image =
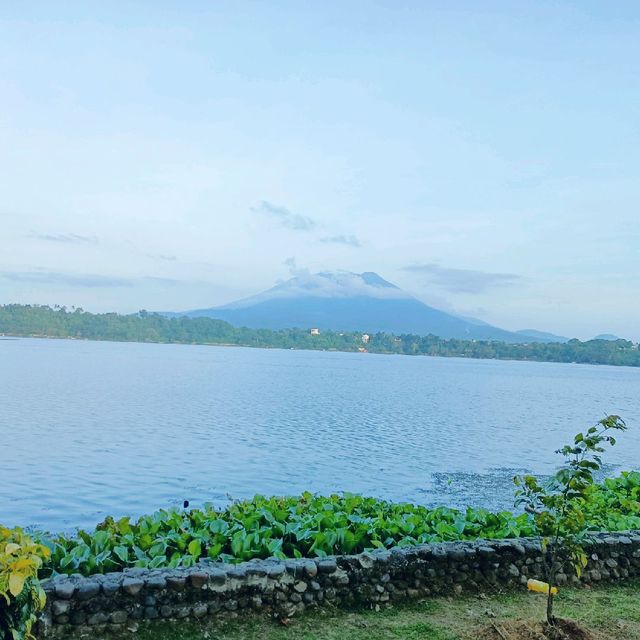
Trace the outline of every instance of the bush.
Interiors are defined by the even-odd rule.
[[[45,595],[38,581],[37,575],[44,559],[49,558],[49,549],[35,542],[20,529],[10,529],[0,526],[0,637],[4,640],[22,640],[33,637],[31,631],[38,612],[45,606]]]

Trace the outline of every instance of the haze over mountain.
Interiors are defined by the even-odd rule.
[[[516,331],[516,333],[522,336],[529,338],[534,338],[544,342],[565,342],[569,341],[569,338],[562,336],[556,335],[552,333],[548,332],[540,331],[533,329],[525,329]]]
[[[429,306],[373,272],[356,273],[346,272],[323,272],[315,274],[303,273],[259,294],[223,306],[169,314],[193,317],[209,317],[224,320],[236,326],[271,329],[298,328],[313,328],[348,331],[387,332],[396,334],[409,333],[421,335],[433,334],[441,337],[512,342],[537,342],[564,341],[561,337],[530,331],[519,333],[504,330],[475,319],[456,316]]]

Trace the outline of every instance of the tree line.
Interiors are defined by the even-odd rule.
[[[0,333],[6,336],[67,338],[96,340],[163,343],[231,345],[270,348],[284,348],[354,352],[365,349],[373,353],[538,361],[633,366],[640,366],[640,352],[637,344],[622,339],[614,341],[600,340],[581,341],[574,339],[564,343],[528,343],[516,344],[494,341],[445,339],[432,335],[421,336],[409,334],[370,333],[366,344],[361,332],[321,331],[319,335],[311,335],[309,328],[298,328],[275,330],[235,327],[225,321],[209,318],[168,317],[144,311],[129,315],[113,313],[96,314],[73,308],[10,304],[0,306]]]

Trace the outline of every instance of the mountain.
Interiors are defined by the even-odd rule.
[[[599,334],[592,339],[595,340],[615,341],[621,339],[617,336],[612,334]]]
[[[556,335],[552,333],[540,331],[532,329],[525,329],[516,331],[517,334],[530,338],[533,338],[546,343],[559,342],[563,343],[569,341],[569,338],[561,336]]]
[[[535,336],[519,334],[501,329],[473,319],[461,318],[429,306],[374,273],[323,272],[314,274],[302,274],[257,295],[222,306],[164,315],[196,317],[209,317],[224,320],[235,326],[270,329],[297,328],[316,328],[343,331],[385,332],[397,334],[409,333],[420,335],[434,334],[440,337],[483,340],[495,340],[515,343],[546,341]]]

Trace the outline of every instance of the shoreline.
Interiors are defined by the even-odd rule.
[[[59,340],[65,340],[77,342],[91,342],[125,344],[173,345],[182,346],[228,347],[282,351],[298,351],[328,353],[342,353],[355,354],[361,356],[396,356],[434,358],[469,361],[518,362],[545,364],[553,364],[575,366],[590,366],[632,369],[640,369],[640,365],[616,364],[597,362],[584,362],[542,359],[503,357],[481,357],[456,354],[451,355],[419,353],[411,354],[388,351],[367,350],[363,352],[355,349],[287,347],[216,342],[197,342],[138,340],[130,340],[102,338],[93,338],[39,334],[22,334],[6,332],[0,334],[0,339],[9,341],[24,339]]]

